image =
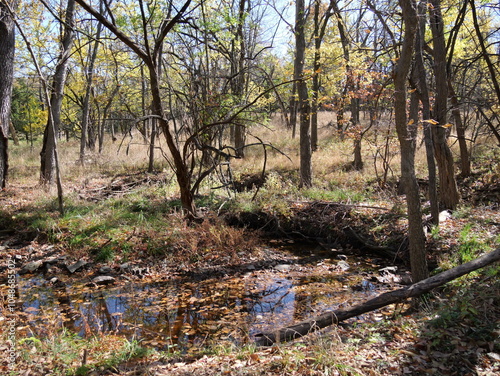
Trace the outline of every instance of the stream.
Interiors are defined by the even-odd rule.
[[[379,283],[375,277],[383,266],[367,258],[340,255],[332,258],[321,257],[306,262],[298,255],[289,262],[260,269],[250,266],[242,272],[234,275],[198,280],[182,277],[159,281],[147,279],[127,280],[108,286],[90,286],[82,282],[75,282],[59,287],[51,286],[42,275],[25,275],[18,278],[20,308],[32,332],[38,336],[44,336],[44,328],[49,321],[59,323],[71,331],[83,337],[105,333],[112,333],[132,339],[140,339],[142,344],[164,350],[185,351],[193,346],[199,346],[205,341],[230,341],[240,344],[250,342],[256,333],[281,327],[322,313],[327,310],[351,306],[393,288],[388,284]],[[377,318],[373,315],[367,314],[354,320],[369,321]]]

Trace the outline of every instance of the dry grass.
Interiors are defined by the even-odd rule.
[[[349,136],[341,138],[332,124],[337,120],[334,112],[319,112],[318,149],[313,155],[312,165],[314,182],[313,193],[307,191],[305,198],[332,199],[337,198],[341,201],[382,201],[395,198],[395,187],[400,174],[399,145],[391,119],[382,119],[378,127],[374,127],[365,134],[362,144],[364,168],[361,172],[350,169],[350,165],[353,160],[353,139]],[[147,170],[149,157],[147,144],[139,134],[134,134],[132,139],[128,134],[114,143],[108,139],[104,146],[102,153],[89,153],[84,168],[77,162],[79,157],[79,141],[73,140],[68,142],[60,140],[59,151],[63,184],[67,193],[76,191],[81,187],[108,180],[114,176]],[[292,130],[286,128],[284,120],[279,114],[274,114],[267,125],[254,125],[248,129],[247,143],[257,143],[257,137],[274,148],[267,147],[266,171],[275,171],[283,181],[280,194],[301,198],[297,188],[299,181],[299,137],[292,138]],[[36,188],[38,183],[39,154],[40,144],[35,144],[34,149],[22,142],[19,146],[11,145],[11,160],[10,183],[14,186],[18,185]],[[264,154],[262,146],[257,145],[246,148],[246,158],[233,160],[231,164],[236,180],[243,175],[261,173],[264,162]],[[175,197],[178,193],[173,173],[162,153],[166,153],[164,138],[160,135],[155,161],[156,170],[166,172],[167,177],[165,197]],[[418,177],[427,178],[425,147],[419,142],[415,163]],[[208,179],[200,190],[200,194],[214,194],[212,188],[221,184],[215,179]],[[366,127],[369,121],[362,116],[362,125]],[[454,154],[458,156],[457,145],[453,145]],[[222,189],[215,194],[226,195]],[[387,143],[387,133],[390,137]],[[331,192],[337,192],[332,197]]]
[[[319,148],[313,155],[314,182],[317,187],[322,188],[336,187],[350,189],[363,189],[382,177],[383,172],[382,157],[385,153],[385,133],[390,121],[381,122],[380,129],[372,129],[364,137],[362,147],[364,166],[363,171],[349,171],[349,165],[353,158],[353,140],[348,136],[341,140],[334,127],[327,125],[335,119],[335,113],[322,111],[319,115]],[[59,141],[59,152],[63,184],[81,184],[86,180],[95,178],[100,175],[109,176],[146,169],[148,162],[148,146],[140,135],[135,134],[133,138],[127,136],[113,143],[109,141],[105,143],[102,153],[88,152],[85,168],[78,163],[79,153],[79,141]],[[281,115],[273,115],[267,126],[253,126],[249,128],[248,143],[257,142],[256,136],[280,151],[268,147],[266,166],[268,171],[286,172],[290,176],[294,171],[296,177],[300,162],[299,149],[299,137],[292,138],[292,131],[286,128]],[[11,145],[10,180],[13,184],[26,184],[33,185],[37,184],[40,144],[35,144],[34,149],[22,142],[19,146]],[[261,172],[265,160],[262,146],[253,146],[246,149],[246,159],[232,161],[232,166],[236,175]],[[396,180],[399,175],[399,146],[395,134],[391,132],[388,155],[389,169],[388,178]],[[155,161],[156,170],[171,170],[160,150],[166,151],[163,139],[160,135]],[[426,177],[425,149],[421,147],[417,153],[416,165],[419,176]],[[367,120],[361,120],[365,127]]]

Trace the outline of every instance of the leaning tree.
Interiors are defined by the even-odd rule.
[[[229,26],[229,38],[231,47],[227,56],[232,63],[227,73],[216,74],[211,64],[222,65],[224,61],[219,55],[224,49],[224,40],[228,34],[212,30],[214,19],[205,18],[206,2],[197,4],[191,0],[186,0],[180,4],[169,1],[138,2],[136,7],[128,8],[129,16],[118,14],[122,6],[116,3],[106,7],[106,12],[102,13],[84,0],[75,0],[78,4],[128,47],[144,67],[149,80],[147,89],[151,99],[150,114],[142,117],[139,121],[154,119],[166,141],[167,150],[162,154],[174,172],[179,188],[182,207],[188,218],[195,219],[197,215],[194,196],[202,180],[217,168],[217,161],[235,156],[237,149],[213,143],[213,135],[226,126],[241,126],[247,120],[241,116],[268,94],[276,90],[276,83],[251,95],[245,95],[244,90],[251,85],[248,78],[253,69],[253,64],[260,52],[248,54],[249,41],[242,29],[245,25],[248,2],[242,1],[238,4],[234,19]],[[215,87],[223,88],[232,97],[224,99],[209,87],[216,81],[222,84]],[[130,24],[139,25],[139,33],[127,29],[126,17],[130,17]],[[231,103],[230,109],[226,103]],[[207,160],[214,162],[206,164]],[[218,57],[215,61],[213,55]]]
[[[417,13],[414,1],[410,0],[400,0],[404,25],[404,39],[402,43],[401,51],[394,70],[394,109],[396,126],[401,152],[401,178],[405,190],[408,212],[408,221],[410,260],[413,281],[417,282],[428,277],[425,247],[425,237],[422,226],[422,216],[418,184],[415,173],[415,166],[414,162],[416,141],[416,127],[408,120],[407,109],[407,84],[414,53],[414,42],[418,28],[418,22]]]
[[[166,37],[178,23],[182,20],[191,4],[191,0],[186,0],[176,14],[170,18],[162,21],[153,36],[148,23],[146,4],[140,0],[138,6],[140,12],[139,16],[143,26],[142,44],[136,42],[134,37],[126,34],[115,21],[109,8],[106,16],[83,0],[76,0],[76,2],[96,19],[122,42],[128,46],[137,57],[141,59],[148,71],[152,101],[151,107],[152,111],[151,117],[157,119],[160,128],[165,138],[171,157],[171,165],[174,170],[179,187],[182,205],[188,216],[195,217],[196,211],[189,173],[189,165],[183,157],[179,145],[175,142],[175,138],[169,126],[165,111],[164,101],[160,88],[159,61],[158,56],[162,51],[162,47]]]
[[[17,6],[17,0],[8,0],[0,2],[0,189],[5,188],[8,169],[8,142],[10,118],[12,93],[14,55],[15,47],[14,22],[11,10]]]

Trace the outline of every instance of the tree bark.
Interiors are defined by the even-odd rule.
[[[295,80],[292,85],[292,90],[289,105],[290,120],[289,125],[291,129],[292,133],[292,139],[295,139],[296,135],[297,115],[297,101],[296,97],[297,89],[297,84]]]
[[[102,116],[100,122],[100,126],[98,132],[98,140],[99,144],[98,149],[99,154],[101,154],[103,150],[104,143],[104,139],[106,124],[107,119],[109,111],[112,105],[114,98],[120,89],[120,85],[117,83],[107,102],[102,112]],[[112,122],[111,127],[112,138],[114,138],[114,127]]]
[[[318,142],[318,119],[319,99],[320,77],[319,73],[321,65],[320,62],[321,52],[320,26],[319,16],[320,8],[320,1],[316,0],[314,6],[314,29],[313,33],[314,37],[314,49],[313,72],[312,87],[311,110],[311,145],[312,151],[316,151]]]
[[[455,121],[456,131],[460,154],[460,162],[461,170],[460,175],[463,177],[467,177],[471,175],[471,165],[470,156],[467,145],[466,134],[466,127],[462,119],[462,115],[460,111],[460,103],[456,92],[454,88],[452,74],[452,65],[455,49],[456,42],[459,36],[461,28],[466,18],[468,12],[467,11],[468,1],[464,1],[451,31],[450,31],[447,43],[447,62],[448,86],[452,115]]]
[[[417,297],[466,274],[496,262],[500,261],[500,248],[497,249],[474,260],[443,272],[414,284],[400,289],[382,294],[361,304],[348,309],[329,311],[321,315],[275,331],[266,332],[255,335],[255,341],[258,346],[270,346],[275,343],[289,341],[298,338],[325,327],[336,324],[353,317],[381,308],[390,304],[398,303],[413,297]]]
[[[454,210],[458,205],[460,198],[455,179],[454,163],[452,154],[447,142],[447,129],[444,125],[448,124],[447,119],[448,83],[447,84],[446,52],[444,34],[444,25],[441,10],[440,0],[430,0],[431,7],[429,7],[430,19],[430,23],[433,39],[434,77],[435,75],[436,90],[434,114],[437,124],[432,126],[434,142],[434,150],[436,161],[438,166],[439,184],[439,194],[441,206],[446,209]]]
[[[155,148],[155,147],[157,128],[157,119],[152,118],[154,119],[150,119],[151,125],[151,129],[149,145],[149,152],[148,171],[149,173],[153,173],[154,171]]]
[[[87,72],[86,90],[83,102],[82,111],[81,136],[80,145],[79,163],[83,166],[85,162],[85,153],[87,146],[87,139],[91,137],[88,136],[90,116],[90,99],[93,86],[94,67],[97,56],[97,52],[100,44],[101,43],[100,38],[102,28],[102,24],[98,22],[97,29],[93,46],[89,50],[90,59],[86,74]],[[100,12],[101,14],[104,9],[104,0],[101,0],[99,4]]]
[[[311,143],[312,151],[316,151],[318,146],[318,121],[319,99],[321,64],[321,46],[326,31],[326,27],[330,18],[333,14],[331,11],[333,7],[333,2],[337,0],[331,0],[327,9],[325,10],[323,18],[320,19],[320,10],[321,1],[316,0],[314,7],[314,51],[313,72],[312,89],[311,112]]]
[[[407,98],[407,92],[406,85],[414,51],[414,41],[418,26],[417,13],[413,1],[407,0],[400,0],[400,5],[402,9],[404,24],[404,39],[400,55],[394,71],[394,83],[395,87],[394,102],[395,120],[401,153],[401,167],[402,181],[406,197],[408,216],[408,229],[410,260],[413,281],[418,282],[428,276],[425,247],[425,235],[423,231],[421,207],[419,193],[419,188],[415,173],[414,159],[415,155],[416,137],[417,128],[415,123],[411,124],[408,119],[406,106]]]
[[[13,140],[15,146],[19,145],[19,140],[16,129],[15,128],[11,120],[9,123],[9,128],[10,134]]]
[[[456,130],[458,143],[459,144],[460,158],[461,173],[459,174],[463,177],[467,177],[471,175],[471,164],[467,144],[465,131],[466,131],[465,125],[463,123],[458,99],[455,91],[452,84],[451,79],[448,80],[448,85],[450,96],[450,100],[452,107],[452,113],[455,123]]]
[[[419,98],[422,105],[422,115],[424,120],[431,119],[431,114],[429,92],[426,78],[427,76],[424,64],[423,53],[423,47],[425,40],[425,32],[427,1],[421,0],[417,6],[417,10],[419,21],[418,33],[415,39],[415,53],[413,73],[413,80],[416,87]],[[437,184],[436,163],[434,157],[434,144],[431,127],[430,123],[424,121],[423,125],[424,143],[425,145],[429,184],[429,197],[431,212],[431,222],[437,226],[439,223],[439,202],[437,190]],[[416,125],[417,119],[414,120]]]
[[[148,172],[153,174],[154,170],[155,148],[156,138],[158,131],[158,119],[154,118],[149,119],[151,124],[151,128],[149,144],[149,153]],[[162,65],[163,46],[159,50],[157,58],[158,74],[161,78],[162,70]],[[141,70],[141,76],[142,74],[142,68]]]
[[[15,48],[15,31],[14,23],[9,8],[13,8],[17,7],[17,1],[11,1],[7,5],[2,1],[0,4],[0,189],[4,189],[7,183],[8,165],[8,143],[12,96],[13,68]]]
[[[245,9],[247,0],[239,0],[238,9],[238,25],[234,41],[235,45],[238,45],[239,51],[236,53],[238,49],[235,49],[232,59],[232,68],[234,71],[235,78],[233,80],[233,92],[237,98],[241,98],[243,96],[246,77],[244,66],[245,62],[246,51],[244,30],[245,16]],[[246,127],[242,124],[236,124],[234,130],[234,143],[236,156],[242,158],[244,157],[244,147],[246,139],[245,135],[246,131]]]
[[[363,170],[364,164],[362,156],[362,147],[361,149],[362,141],[362,137],[361,132],[360,130],[360,134],[356,134],[354,137],[354,152],[353,169],[357,171]]]
[[[181,201],[182,206],[189,218],[190,217],[196,217],[196,209],[194,201],[194,196],[191,190],[191,176],[188,167],[183,158],[177,146],[173,136],[169,128],[169,124],[164,115],[162,99],[156,68],[154,64],[150,61],[148,66],[150,78],[152,101],[152,113],[157,116],[160,128],[166,139],[167,145],[172,155],[174,168],[180,191]]]
[[[346,132],[348,122],[344,118],[344,114],[349,91],[352,87],[352,70],[350,64],[349,43],[349,39],[342,19],[342,15],[336,0],[332,0],[330,4],[337,20],[337,27],[342,46],[344,62],[345,62],[346,76],[346,82],[338,99],[336,104],[337,120],[337,129],[343,141],[345,130]]]
[[[312,187],[312,153],[310,127],[310,109],[307,85],[304,76],[305,50],[306,46],[305,37],[305,23],[306,19],[305,14],[305,4],[304,0],[296,0],[296,7],[295,34],[296,47],[294,66],[294,79],[297,80],[298,106],[300,137],[300,183],[302,187]]]

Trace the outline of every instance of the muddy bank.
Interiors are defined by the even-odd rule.
[[[391,213],[385,208],[351,205],[322,201],[314,201],[310,202],[290,202],[290,213],[284,214],[261,211],[251,212],[227,212],[222,215],[228,225],[260,231],[265,237],[287,239],[315,243],[327,248],[355,249],[362,253],[371,253],[385,258],[404,260],[406,255],[407,243],[404,229],[396,227],[394,219],[399,216]],[[384,244],[373,238],[372,224],[375,216],[378,223],[385,222],[385,227],[379,226],[384,232]],[[368,218],[354,210],[360,208],[373,210],[373,217]]]

